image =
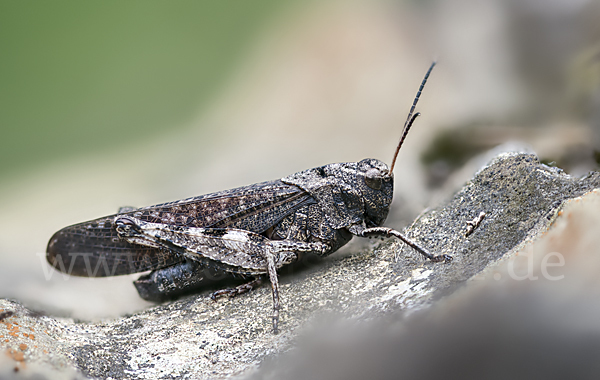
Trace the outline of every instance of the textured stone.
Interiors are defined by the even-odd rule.
[[[600,186],[600,173],[592,173],[581,179],[568,176],[559,169],[541,165],[535,156],[523,154],[502,154],[485,167],[445,204],[425,212],[404,232],[435,254],[447,253],[455,257],[451,264],[427,262],[417,253],[393,240],[387,240],[370,249],[334,255],[320,263],[314,263],[300,273],[282,274],[281,289],[282,309],[279,335],[271,334],[271,291],[267,286],[233,299],[214,302],[204,293],[153,307],[134,315],[95,323],[85,323],[33,313],[14,301],[0,300],[3,315],[0,341],[9,358],[2,361],[0,375],[10,372],[15,366],[22,371],[41,371],[72,379],[73,375],[96,378],[220,378],[245,372],[265,359],[290,348],[299,332],[320,316],[341,314],[350,319],[366,319],[421,308],[452,292],[485,269],[547,229],[565,200],[580,196]],[[480,224],[469,236],[465,236],[467,224],[482,212],[486,214]],[[23,352],[23,360],[17,360],[14,354]],[[19,347],[22,343],[28,346],[23,351]]]

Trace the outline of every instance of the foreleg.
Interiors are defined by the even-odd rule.
[[[438,255],[434,255],[430,253],[424,248],[420,246],[415,242],[409,239],[396,230],[386,227],[375,227],[371,228],[367,228],[357,231],[350,231],[354,234],[361,237],[395,237],[401,240],[431,261],[436,262],[444,262],[448,263],[452,261],[452,257],[446,254]]]

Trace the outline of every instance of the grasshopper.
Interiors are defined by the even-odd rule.
[[[278,270],[308,253],[324,257],[334,252],[350,241],[352,237],[396,237],[430,260],[450,262],[452,256],[432,254],[394,229],[382,226],[388,214],[393,195],[393,169],[400,149],[410,128],[420,114],[414,112],[421,93],[434,66],[434,61],[424,77],[409,112],[390,167],[377,159],[365,159],[359,162],[330,164],[296,173],[280,179],[142,208],[122,208],[116,214],[66,227],[55,233],[50,240],[47,249],[47,260],[53,267],[74,276],[100,277],[151,271],[134,282],[140,296],[146,300],[159,301],[205,285],[210,277],[240,277],[252,281],[234,288],[216,291],[210,297],[233,296],[246,292],[259,285],[268,277],[271,284],[273,300],[273,331],[277,334],[280,308]]]

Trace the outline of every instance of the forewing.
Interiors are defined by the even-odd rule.
[[[50,240],[47,249],[47,261],[58,270],[75,276],[96,277],[112,276],[139,272],[172,265],[181,261],[183,257],[175,252],[160,248],[143,246],[126,242],[119,238],[114,227],[114,216],[102,218],[66,227],[54,234]]]
[[[294,185],[284,183],[280,180],[276,180],[191,198],[157,205],[136,210],[128,214],[140,221],[151,223],[160,223],[169,225],[202,228],[235,228],[242,229],[257,233],[262,233],[292,212],[303,205],[315,202],[313,198],[305,191]]]
[[[143,222],[198,228],[236,228],[260,234],[303,205],[316,202],[310,195],[296,186],[287,184],[277,180],[157,205],[134,210],[120,215],[129,215]],[[130,243],[119,238],[114,226],[115,214],[106,217],[70,226],[58,231],[50,240],[47,250],[47,261],[57,269],[75,276],[100,277],[133,273],[165,267],[180,262],[185,258],[176,250]]]

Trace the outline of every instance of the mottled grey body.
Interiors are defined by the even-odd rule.
[[[132,273],[169,267],[190,258],[199,260],[210,259],[230,273],[255,274],[256,265],[247,266],[243,257],[227,257],[206,253],[200,258],[189,253],[190,244],[202,244],[192,240],[192,236],[205,235],[211,242],[202,249],[207,249],[217,241],[225,241],[224,236],[231,240],[234,231],[255,244],[243,246],[237,243],[240,250],[252,249],[268,240],[325,244],[314,251],[326,255],[338,249],[351,239],[350,226],[378,226],[385,220],[392,199],[393,185],[392,176],[375,191],[355,183],[364,181],[365,172],[373,169],[383,174],[388,168],[382,162],[368,158],[359,163],[333,164],[297,173],[282,179],[133,210],[67,227],[59,231],[49,241],[47,258],[52,265],[73,275],[99,277]],[[138,225],[138,231],[146,231],[146,234],[118,233],[117,223]],[[179,245],[166,244],[166,236],[178,237]],[[145,237],[150,231],[163,236],[164,243],[159,239]]]
[[[365,159],[359,162],[331,164],[299,172],[281,179],[138,209],[124,208],[117,214],[67,227],[55,233],[48,244],[47,261],[56,268],[71,275],[97,277],[152,271],[134,282],[142,298],[157,301],[180,294],[206,284],[212,279],[235,276],[253,278],[251,282],[233,289],[215,292],[213,296],[241,294],[259,283],[268,275],[272,286],[274,303],[273,330],[277,331],[279,296],[277,269],[296,261],[301,254],[308,253],[324,256],[331,254],[350,241],[353,236],[367,237],[372,236],[397,237],[433,261],[450,261],[447,255],[434,256],[393,229],[381,227],[388,214],[393,194],[393,175],[387,165],[377,159]],[[411,115],[418,99],[417,95],[406,123],[401,143],[417,115]],[[418,94],[422,89],[433,65],[425,77]]]
[[[276,270],[297,260],[299,254],[309,252],[323,257],[334,252],[349,241],[354,236],[396,236],[406,241],[397,231],[380,227],[386,219],[393,195],[393,177],[384,163],[374,159],[366,159],[356,163],[332,164],[300,172],[278,180],[144,208],[132,210],[65,228],[56,233],[49,242],[47,259],[53,266],[72,275],[89,276],[105,276],[153,270],[152,274],[141,277],[136,283],[140,295],[146,299],[159,300],[202,285],[207,277],[207,269],[218,275],[238,275],[244,277],[269,276],[273,287],[275,302],[278,310],[278,287]],[[413,243],[408,243],[430,258],[437,259]],[[243,287],[225,294],[237,294],[249,289]]]

